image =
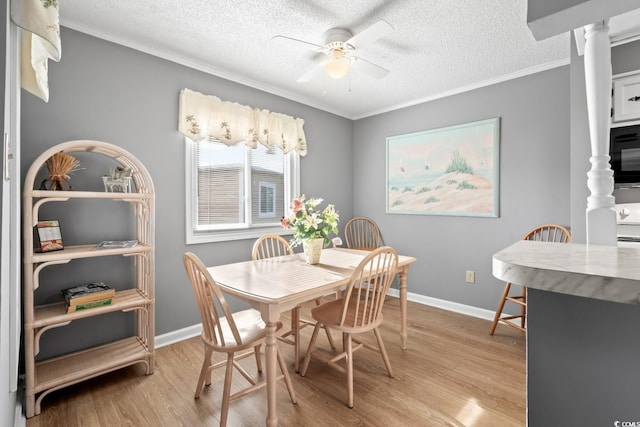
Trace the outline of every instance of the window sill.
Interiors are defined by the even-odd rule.
[[[186,245],[218,242],[251,239],[256,239],[262,235],[271,233],[286,236],[291,236],[292,234],[291,230],[286,230],[279,226],[270,227],[236,230],[212,231],[195,232],[193,231],[187,232]]]

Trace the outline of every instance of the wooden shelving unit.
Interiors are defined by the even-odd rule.
[[[50,392],[133,364],[142,363],[146,365],[146,374],[154,373],[154,296],[155,268],[154,264],[155,202],[153,183],[147,170],[133,155],[114,145],[99,141],[80,140],[62,143],[44,152],[33,163],[26,174],[23,197],[24,227],[24,296],[24,332],[26,415],[30,418],[40,413],[42,399]],[[129,203],[132,208],[138,245],[132,248],[123,248],[94,250],[97,244],[70,246],[60,251],[40,253],[34,251],[33,228],[38,222],[40,208],[46,203],[67,201],[72,199],[101,199]],[[127,258],[126,262],[134,262],[135,278],[130,288],[118,291],[111,305],[67,314],[63,302],[39,306],[35,304],[35,292],[47,284],[40,281],[40,272],[52,265],[68,264],[71,260],[117,256]],[[123,193],[85,191],[52,191],[35,189],[37,173],[45,166],[46,160],[54,154],[61,151],[66,153],[88,152],[109,157],[121,165],[132,169],[135,192]],[[45,360],[35,361],[40,349],[40,338],[49,329],[63,327],[76,320],[110,313],[116,311],[132,311],[136,313],[135,335],[110,343]]]

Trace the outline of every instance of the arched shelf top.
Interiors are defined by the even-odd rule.
[[[131,168],[132,172],[132,176],[137,193],[143,193],[154,194],[154,189],[152,179],[147,169],[135,156],[126,150],[120,147],[107,142],[91,140],[74,140],[55,145],[45,151],[34,160],[25,177],[25,191],[32,191],[38,173],[45,165],[47,160],[56,153],[61,152],[67,153],[82,152],[101,154],[118,162],[124,167]]]

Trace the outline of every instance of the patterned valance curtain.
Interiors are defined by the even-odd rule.
[[[21,44],[21,84],[22,88],[47,102],[49,98],[48,69],[48,60],[51,59],[57,62],[61,59],[61,45],[59,23],[58,0],[11,0],[11,20],[22,29]]]
[[[304,120],[283,114],[258,109],[232,102],[223,101],[214,96],[201,94],[184,88],[180,93],[179,110],[179,131],[191,139],[197,141],[210,137],[218,140],[228,145],[232,145],[242,142],[255,149],[258,143],[268,147],[279,147],[286,153],[295,149],[301,156],[306,155],[307,151],[306,139],[303,130]]]

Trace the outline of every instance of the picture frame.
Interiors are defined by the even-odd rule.
[[[35,240],[37,245],[36,248],[41,252],[48,252],[62,250],[64,249],[59,221],[55,220],[49,220],[45,221],[38,221],[35,227]]]
[[[640,120],[640,72],[622,74],[613,79],[613,107],[612,122],[616,123],[636,120]]]
[[[413,133],[388,137],[386,142],[387,146],[386,195],[386,212],[390,214],[408,214],[495,217],[499,217],[499,155],[500,117]]]

